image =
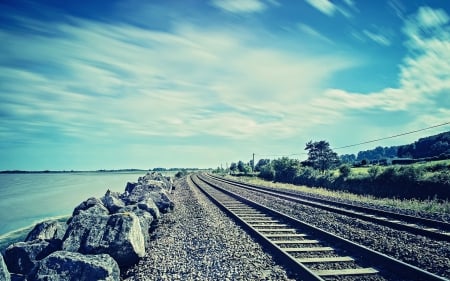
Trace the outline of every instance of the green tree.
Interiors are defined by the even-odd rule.
[[[334,167],[338,165],[340,161],[338,155],[330,147],[329,143],[323,140],[322,141],[314,142],[311,141],[306,144],[305,150],[308,150],[308,158],[305,162],[307,165],[319,170],[323,173],[327,170]]]
[[[270,163],[270,159],[260,159],[255,166],[255,171],[259,171],[257,172],[261,171],[261,168],[266,165]]]
[[[230,164],[230,168],[229,168],[232,173],[235,173],[236,172],[238,168],[237,169],[237,164],[234,162]]]
[[[245,172],[245,166],[246,166],[244,162],[240,160],[241,161],[238,161],[237,167],[238,171],[242,173]]]
[[[339,169],[340,175],[344,178],[350,177],[349,176],[351,173],[351,169],[350,165],[346,164],[344,164],[339,167]]]
[[[290,159],[287,157],[283,157],[279,159],[277,159],[272,161],[271,165],[272,165],[275,172],[275,181],[281,182],[292,183],[293,183],[295,177],[296,177],[300,164],[298,160],[294,159]]]

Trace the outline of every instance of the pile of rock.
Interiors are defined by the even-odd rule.
[[[108,190],[102,198],[90,198],[83,202],[74,209],[72,216],[65,224],[57,221],[49,221],[38,224],[28,235],[25,241],[12,244],[6,249],[4,259],[0,259],[0,280],[10,280],[10,272],[15,280],[71,280],[119,280],[121,267],[127,267],[135,263],[145,255],[149,242],[150,232],[156,225],[161,214],[173,210],[174,204],[169,196],[172,190],[172,181],[158,173],[147,173],[144,177],[140,177],[137,183],[128,183],[124,193],[112,192]]]

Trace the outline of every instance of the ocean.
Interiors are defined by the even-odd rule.
[[[139,177],[145,175],[144,171],[140,172],[109,172],[105,173],[97,172],[51,173],[9,174],[0,174],[0,251],[3,251],[10,244],[17,241],[23,240],[36,223],[49,219],[56,219],[65,220],[71,215],[74,208],[80,203],[90,197],[102,197],[109,188],[111,191],[124,192],[127,182],[136,182]]]

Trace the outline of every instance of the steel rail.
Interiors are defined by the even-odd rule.
[[[272,253],[291,268],[295,268],[301,275],[304,280],[323,280],[318,272],[310,269],[302,262],[286,253],[288,251],[296,251],[296,249],[285,248],[281,248],[270,240],[268,236],[263,234],[248,223],[241,217],[236,214],[236,206],[234,211],[221,202],[201,186],[202,183],[229,196],[242,203],[270,216],[278,218],[290,227],[309,233],[307,235],[312,235],[320,241],[325,241],[331,245],[339,245],[339,249],[354,253],[354,257],[362,258],[365,262],[369,262],[376,265],[376,269],[383,270],[387,269],[391,273],[412,280],[428,280],[432,281],[437,280],[443,281],[448,280],[419,268],[411,265],[348,240],[323,230],[319,228],[277,211],[255,202],[228,190],[209,180],[203,176],[197,175],[191,178],[193,183],[209,198],[223,210],[237,221],[253,235],[257,235],[260,242],[264,245],[269,247]],[[290,258],[285,257],[290,256]]]
[[[206,175],[216,180],[237,186],[254,191],[266,194],[294,202],[349,216],[400,230],[409,232],[418,235],[422,235],[434,239],[445,241],[450,241],[450,223],[401,214],[391,212],[367,207],[357,206],[350,204],[328,200],[281,190],[276,191],[272,188],[257,185],[249,184],[223,178],[208,174]],[[422,225],[434,228],[423,228],[419,225]]]

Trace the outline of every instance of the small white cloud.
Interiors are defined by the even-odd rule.
[[[212,5],[228,12],[235,13],[250,13],[261,12],[265,10],[267,8],[265,4],[258,0],[212,0]]]
[[[351,7],[354,7],[355,6],[355,2],[352,0],[344,0],[344,3]]]
[[[417,16],[418,24],[423,27],[427,28],[431,28],[443,25],[448,23],[449,21],[449,17],[444,10],[438,9],[435,10],[429,7],[421,7],[418,12]]]
[[[308,25],[301,23],[300,22],[297,26],[299,29],[301,31],[320,40],[328,43],[333,44],[333,41],[332,41],[327,37],[323,35],[315,29]]]
[[[385,36],[381,34],[374,33],[367,30],[364,30],[363,33],[370,39],[378,44],[385,46],[389,46],[391,45],[391,41]]]
[[[331,1],[327,0],[306,0],[309,4],[321,12],[329,16],[331,16],[335,13],[336,9],[336,7]]]

